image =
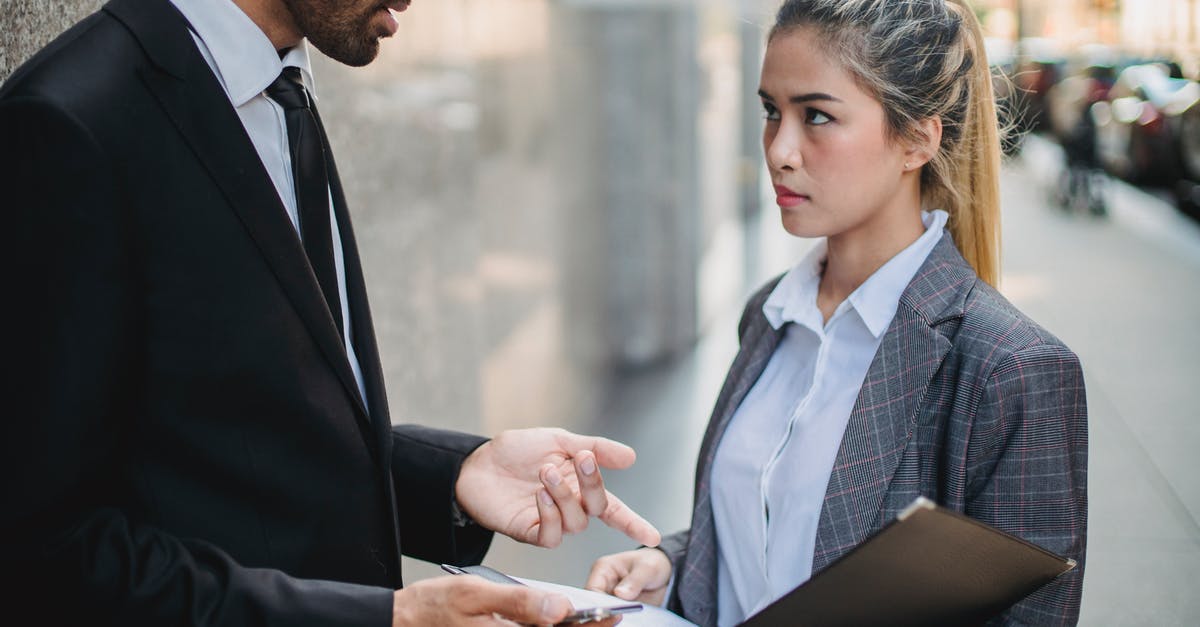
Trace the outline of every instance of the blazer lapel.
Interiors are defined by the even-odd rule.
[[[884,522],[880,520],[881,504],[913,432],[926,390],[953,343],[936,328],[943,322],[962,315],[965,298],[975,280],[975,274],[958,253],[950,235],[946,232],[903,294],[896,314],[867,373],[849,420],[830,478],[819,523],[814,554],[813,573],[817,572],[861,542]]]
[[[730,369],[730,373],[719,396],[701,447],[698,464],[694,512],[688,540],[686,556],[681,571],[677,574],[679,599],[685,616],[701,625],[710,625],[716,623],[717,583],[716,539],[711,499],[711,471],[718,445],[735,412],[766,367],[783,335],[783,331],[774,329],[761,312],[763,302],[773,289],[776,282],[763,289],[760,298],[755,299],[748,308],[750,317],[742,342],[742,346]]]
[[[355,404],[359,427],[373,456],[378,455],[371,443],[371,425],[342,342],[302,246],[273,185],[233,107],[189,35],[185,19],[167,1],[113,0],[104,8],[129,28],[160,68],[141,72],[144,82],[196,154],[258,246],[297,311]]]

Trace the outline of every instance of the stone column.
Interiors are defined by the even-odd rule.
[[[12,72],[37,51],[73,24],[103,5],[103,0],[4,0],[3,8],[0,12],[0,83],[6,80]]]
[[[577,354],[615,366],[640,365],[656,362],[692,344],[697,332],[698,209],[697,113],[701,97],[696,56],[698,31],[696,10],[691,3],[650,0],[633,1],[565,0],[556,5],[552,50],[556,56],[557,143],[556,176],[566,220],[563,238],[565,269],[572,282],[566,287],[568,319],[585,327],[599,326],[601,334],[573,337]]]

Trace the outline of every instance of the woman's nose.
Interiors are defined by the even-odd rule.
[[[794,170],[800,168],[803,163],[800,140],[797,134],[789,129],[787,125],[782,124],[772,133],[768,132],[764,137],[766,157],[770,168],[780,170]]]

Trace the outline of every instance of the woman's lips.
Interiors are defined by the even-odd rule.
[[[781,207],[786,208],[790,208],[798,206],[810,200],[808,196],[797,193],[786,187],[779,185],[774,185],[777,196],[777,204]]]

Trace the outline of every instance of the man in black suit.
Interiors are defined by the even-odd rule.
[[[400,554],[458,564],[479,562],[495,531],[541,546],[553,546],[596,516],[645,544],[657,544],[658,532],[604,490],[598,467],[627,467],[634,451],[614,442],[549,429],[507,432],[494,440],[418,427],[391,426],[361,269],[342,189],[309,90],[304,37],[329,56],[355,66],[369,62],[408,0],[115,0],[37,54],[0,89],[0,213],[8,228],[3,254],[6,411],[3,418],[4,508],[0,517],[6,580],[3,609],[10,616],[29,608],[39,624],[195,625],[387,625],[490,624],[494,613],[525,623],[555,623],[569,610],[563,597],[461,577],[428,580],[400,589]]]

